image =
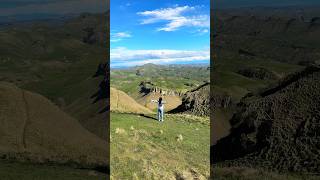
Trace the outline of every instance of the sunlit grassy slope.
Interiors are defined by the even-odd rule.
[[[187,178],[193,178],[197,177],[201,179],[209,176],[209,148],[210,136],[209,119],[187,115],[166,115],[163,123],[156,121],[152,115],[143,117],[138,115],[130,114],[125,114],[111,113],[111,179],[164,179]]]

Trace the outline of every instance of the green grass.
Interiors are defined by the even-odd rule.
[[[194,170],[199,176],[209,176],[209,150],[210,136],[209,119],[187,115],[166,115],[163,124],[153,119],[131,114],[125,114],[111,113],[111,174],[113,179],[131,179],[135,178],[144,179],[166,179],[173,178],[180,174],[186,173]],[[179,135],[183,137],[182,141],[176,140]]]
[[[102,180],[106,179],[107,175],[91,170],[81,169],[77,169],[70,167],[66,166],[42,165],[38,164],[20,163],[16,162],[0,161],[0,174],[1,180],[16,180],[20,179],[27,180],[80,180]]]

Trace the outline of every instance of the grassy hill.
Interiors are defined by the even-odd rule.
[[[1,124],[5,125],[0,127],[1,136],[0,141],[1,147],[0,152],[2,156],[14,159],[29,160],[32,162],[51,162],[62,163],[74,162],[84,167],[97,166],[107,166],[108,162],[105,156],[109,151],[105,142],[81,126],[78,121],[74,119],[62,111],[43,96],[22,90],[10,84],[2,83],[0,85],[1,114],[0,116]]]
[[[187,179],[196,178],[203,179],[209,176],[209,137],[210,132],[209,125],[209,118],[196,117],[189,115],[166,115],[163,123],[160,123],[153,119],[153,115],[149,116],[145,116],[111,113],[111,179],[132,179],[136,178],[141,179]]]
[[[152,114],[153,112],[145,107],[139,104],[133,99],[129,96],[123,92],[114,88],[111,87],[110,90],[110,110],[114,112],[134,113],[139,114],[139,113],[146,114]]]

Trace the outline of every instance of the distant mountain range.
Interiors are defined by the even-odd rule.
[[[70,19],[80,15],[78,14],[70,14],[64,15],[50,14],[46,14],[40,13],[42,14],[20,14],[12,16],[0,16],[0,26],[7,25],[17,24],[24,23],[44,22],[49,22],[47,21],[54,22],[62,22],[69,19]]]

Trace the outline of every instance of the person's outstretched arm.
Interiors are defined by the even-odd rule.
[[[156,100],[151,100],[151,102],[158,103],[158,101]]]

